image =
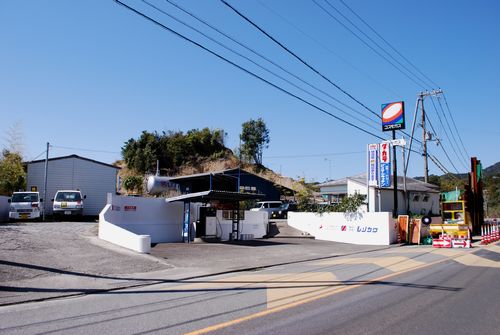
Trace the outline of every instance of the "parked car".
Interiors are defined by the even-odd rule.
[[[282,201],[260,201],[262,202],[257,202],[254,207],[249,210],[254,211],[264,211],[268,212],[269,216],[270,217],[271,217],[271,213],[272,211],[277,209],[282,205]]]
[[[272,211],[270,215],[270,218],[275,219],[287,219],[289,210],[290,211],[296,211],[297,209],[297,204],[293,203],[284,203],[277,209]]]
[[[71,217],[81,217],[83,214],[84,205],[83,200],[87,197],[82,195],[79,190],[60,190],[57,191],[54,199],[52,199],[53,203],[53,213],[54,219],[59,219],[64,216]]]
[[[43,212],[43,208],[40,204],[44,201],[40,197],[38,192],[14,192],[11,198],[8,200],[10,204],[9,209],[9,220],[30,219],[41,219]]]

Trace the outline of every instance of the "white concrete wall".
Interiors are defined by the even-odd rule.
[[[9,209],[10,205],[8,201],[9,197],[5,196],[0,196],[0,222],[7,222],[9,218]]]
[[[46,214],[52,215],[52,200],[58,190],[74,190],[78,189],[87,197],[84,201],[84,215],[98,215],[106,204],[106,196],[108,192],[116,193],[116,178],[118,170],[112,167],[86,160],[74,157],[69,158],[48,160],[47,194],[44,203]],[[28,164],[27,183],[27,190],[30,190],[32,186],[36,186],[42,198],[44,197],[44,174],[45,162],[42,161]]]
[[[151,243],[178,242],[182,242],[183,212],[183,203],[179,202],[170,203],[166,203],[164,198],[125,197],[112,195],[110,201],[112,206],[110,210],[115,213],[109,217],[112,219],[111,223],[139,235],[151,235]],[[199,205],[192,204],[190,222],[196,221],[198,212],[197,208]]]
[[[112,205],[108,203],[99,215],[99,238],[117,245],[142,253],[149,253],[151,248],[151,239],[149,235],[139,235],[132,232],[113,223],[114,222],[119,222],[120,213],[112,209]]]
[[[240,234],[252,234],[256,238],[260,238],[264,237],[267,233],[268,219],[268,213],[263,211],[245,211],[243,220],[240,220]],[[223,210],[217,210],[216,216],[218,221],[220,224],[218,228],[218,236],[223,240],[228,240],[229,236],[232,232],[232,220],[227,220],[223,218]],[[222,234],[220,231],[222,228]]]
[[[392,218],[392,214],[388,212],[366,213],[325,213],[321,215],[316,213],[293,212],[289,212],[288,221],[288,225],[300,230],[304,231],[316,237],[316,239],[347,243],[367,245],[389,245],[396,242],[397,234],[395,223]]]

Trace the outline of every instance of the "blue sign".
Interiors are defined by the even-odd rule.
[[[389,187],[391,186],[390,171],[390,163],[381,163],[380,166],[380,187]]]

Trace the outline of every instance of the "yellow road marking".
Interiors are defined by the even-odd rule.
[[[425,263],[404,257],[400,256],[391,256],[389,257],[363,258],[358,258],[334,259],[326,261],[321,262],[318,264],[323,266],[332,265],[340,265],[363,264],[373,264],[387,269],[394,272],[400,271],[416,267]]]
[[[435,265],[448,260],[449,259],[443,259],[431,263],[423,264],[412,269],[408,269],[395,273],[393,273],[383,276],[355,285],[345,286],[333,291],[326,292],[322,294],[296,301],[287,304],[272,308],[243,317],[225,322],[214,325],[198,330],[187,333],[184,335],[199,335],[204,334],[240,323],[269,315],[301,305],[340,293],[371,283],[387,279],[408,272]]]
[[[456,258],[455,261],[467,266],[474,266],[485,267],[496,268],[500,268],[500,262],[495,261],[481,257],[478,256],[474,254],[468,254]]]

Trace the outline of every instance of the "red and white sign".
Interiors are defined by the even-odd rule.
[[[388,142],[382,142],[380,145],[380,162],[383,163],[390,163],[390,143]]]
[[[445,237],[443,238],[437,239],[433,239],[433,243],[432,246],[436,248],[450,248],[452,247],[452,243],[451,238]]]
[[[470,240],[462,239],[453,239],[452,242],[452,247],[455,248],[470,248]]]

